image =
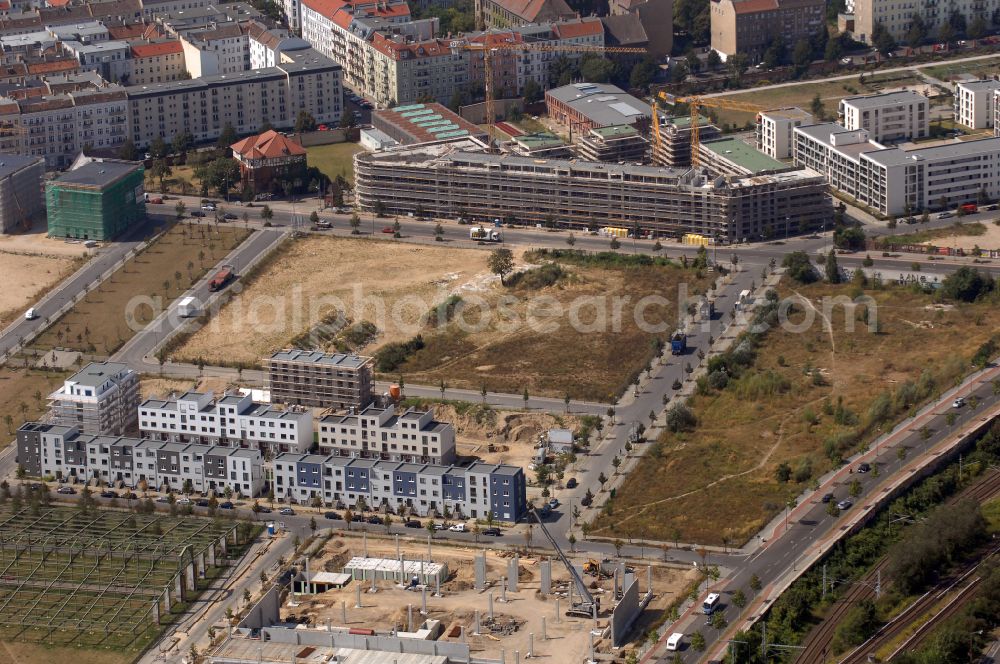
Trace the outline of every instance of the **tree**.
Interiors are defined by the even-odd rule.
[[[841,275],[836,256],[835,251],[831,249],[826,259],[825,268],[827,281],[832,284],[837,284],[841,283]]]
[[[914,13],[911,18],[909,26],[906,35],[906,40],[908,45],[915,48],[921,45],[926,39],[928,35],[927,27],[923,20],[922,16],[918,13]]]
[[[616,251],[620,248],[621,244],[617,237],[613,236],[611,239],[609,246],[612,251]]]
[[[273,211],[269,206],[265,204],[261,209],[260,214],[260,218],[266,222],[270,222],[273,218]]]
[[[179,200],[175,205],[176,218],[179,220],[182,219],[186,210],[186,207],[183,201]]]
[[[790,480],[792,472],[791,468],[787,462],[781,462],[775,470],[775,479],[782,483],[786,483]]]
[[[195,142],[194,137],[190,131],[185,130],[173,137],[171,144],[174,152],[178,154],[183,154],[192,148]]]
[[[158,136],[149,144],[149,153],[153,159],[159,160],[167,156],[168,149],[162,137]]]
[[[238,138],[238,136],[235,130],[231,124],[227,122],[224,127],[217,141],[217,146],[223,148],[227,148],[236,142]]]
[[[489,270],[500,277],[501,285],[505,285],[504,279],[505,275],[513,270],[514,264],[514,259],[511,250],[504,247],[493,250],[488,258],[487,265]]]
[[[722,63],[721,58],[717,51],[713,50],[710,50],[706,58],[706,64],[709,69],[715,69],[719,67]]]
[[[150,175],[158,180],[160,192],[164,190],[164,180],[172,174],[172,170],[163,159],[157,159],[153,164],[150,170]]]
[[[890,33],[881,22],[877,22],[873,28],[872,33],[872,43],[882,55],[886,55],[896,48],[896,42]]]
[[[523,90],[523,95],[525,103],[530,104],[536,103],[542,100],[544,96],[544,91],[537,81],[531,78],[525,83]]]
[[[596,83],[607,83],[614,77],[617,71],[617,67],[614,62],[599,54],[588,53],[581,59],[580,68],[581,75],[586,81]]]
[[[840,652],[848,648],[859,645],[873,635],[880,625],[877,615],[875,604],[871,599],[866,598],[851,606],[836,628],[833,644],[835,651]]]
[[[762,586],[761,580],[759,578],[756,574],[753,574],[749,581],[749,586],[752,591],[756,594],[761,590]]]
[[[565,241],[568,246],[572,248],[576,243],[576,239],[574,234],[572,233],[573,232],[569,233]]]
[[[300,110],[296,118],[296,121],[294,127],[295,133],[311,132],[316,130],[316,121],[312,114],[305,110]]]
[[[706,646],[706,642],[704,637],[700,631],[692,634],[690,640],[690,644],[693,649],[700,652],[704,650]]]
[[[738,589],[733,595],[731,600],[734,606],[741,609],[746,605],[746,597],[742,589]]]
[[[360,229],[361,222],[360,218],[357,213],[352,213],[351,218],[350,216],[349,224],[352,229],[352,234],[355,235],[360,234],[359,227]]]
[[[319,223],[319,217],[318,212],[314,210],[310,214],[309,219],[310,223],[314,226]]]
[[[795,45],[792,56],[794,65],[800,70],[804,71],[809,65],[812,59],[813,50],[811,45],[807,39],[800,39]]]
[[[814,97],[811,102],[811,111],[814,116],[818,119],[824,118],[825,114],[825,109],[821,98],[818,92]]]
[[[995,287],[995,282],[987,276],[985,276],[977,270],[967,266],[963,266],[946,277],[942,282],[941,294],[944,298],[966,302],[972,302],[993,291]]]
[[[132,140],[126,140],[119,149],[118,153],[118,157],[123,160],[130,161],[138,161],[139,155],[137,148]]]
[[[634,65],[631,71],[629,79],[630,87],[644,90],[646,90],[655,77],[658,69],[655,59],[650,56],[646,56]]]
[[[977,14],[969,25],[967,32],[968,36],[974,39],[978,39],[984,36],[990,28],[983,16]]]
[[[788,269],[788,274],[795,280],[801,283],[806,284],[812,283],[818,280],[819,276],[810,261],[808,254],[802,251],[796,251],[785,255],[781,264]]]
[[[435,241],[439,242],[443,241],[444,229],[441,223],[436,223],[434,230]]]

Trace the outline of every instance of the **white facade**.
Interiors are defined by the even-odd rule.
[[[872,140],[879,143],[890,143],[924,138],[929,135],[929,103],[926,97],[918,93],[909,91],[850,97],[841,100],[839,107],[840,122],[848,130],[866,130]]]
[[[253,402],[250,396],[226,395],[217,401],[212,393],[188,392],[175,399],[164,400],[148,399],[139,405],[139,430],[144,437],[159,440],[245,447],[261,450],[273,455],[283,452],[305,453],[313,443],[313,423],[311,414],[300,407],[283,410],[270,405]]]
[[[783,160],[792,158],[794,150],[794,128],[805,125],[813,124],[813,115],[797,107],[792,107],[763,112],[759,114],[756,128],[757,150],[775,159]]]
[[[288,36],[285,31],[270,30],[256,34],[250,33],[249,46],[250,69],[259,69],[276,66],[282,62],[282,54],[286,52],[305,50],[311,47],[310,43],[301,38]]]
[[[1000,90],[1000,81],[989,79],[964,82],[957,83],[955,91],[953,104],[954,110],[954,121],[971,129],[979,129],[992,128],[994,124],[994,103],[996,90]]]
[[[63,385],[48,397],[53,422],[63,426],[78,427],[81,432],[96,435],[121,435],[134,428],[136,421],[135,409],[138,404],[138,374],[125,364],[106,362],[93,362],[65,380]]]
[[[455,462],[455,438],[454,427],[449,423],[434,421],[432,411],[419,411],[409,410],[397,416],[393,407],[383,409],[371,406],[356,415],[323,417],[319,424],[319,448],[322,454],[360,458],[368,458],[416,463],[449,464]]]

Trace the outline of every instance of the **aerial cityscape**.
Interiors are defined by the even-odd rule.
[[[539,657],[551,664],[1000,664],[1000,2],[860,0],[7,0],[0,4],[0,268],[7,284],[0,296],[0,664],[524,664]]]

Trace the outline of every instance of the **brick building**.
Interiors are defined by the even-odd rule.
[[[273,130],[269,130],[261,134],[248,137],[232,145],[233,155],[240,165],[241,177],[244,188],[248,187],[255,191],[267,191],[273,183],[305,176],[307,152],[300,144]]]

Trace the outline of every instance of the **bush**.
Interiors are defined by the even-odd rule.
[[[982,274],[977,270],[963,266],[945,278],[942,282],[941,294],[944,298],[966,302],[972,302],[992,292],[995,287],[994,281],[988,276]]]
[[[865,237],[864,232],[861,228],[854,226],[841,228],[834,231],[834,243],[835,247],[840,249],[857,250],[864,248],[865,242]]]
[[[542,266],[513,274],[507,281],[507,285],[512,288],[518,286],[527,290],[536,290],[551,286],[568,275],[557,263],[548,263]]]
[[[405,342],[397,342],[388,344],[377,351],[374,357],[377,371],[385,373],[390,372],[395,370],[405,362],[408,358],[411,355],[424,347],[424,342],[421,335],[417,336]]]
[[[803,284],[808,284],[816,282],[819,278],[818,273],[811,263],[808,254],[802,251],[798,251],[786,254],[782,262],[782,266],[788,269],[788,274],[795,280]]]
[[[684,404],[675,404],[667,411],[666,418],[666,424],[668,429],[672,432],[676,433],[691,430],[697,425],[697,419],[693,412]]]

